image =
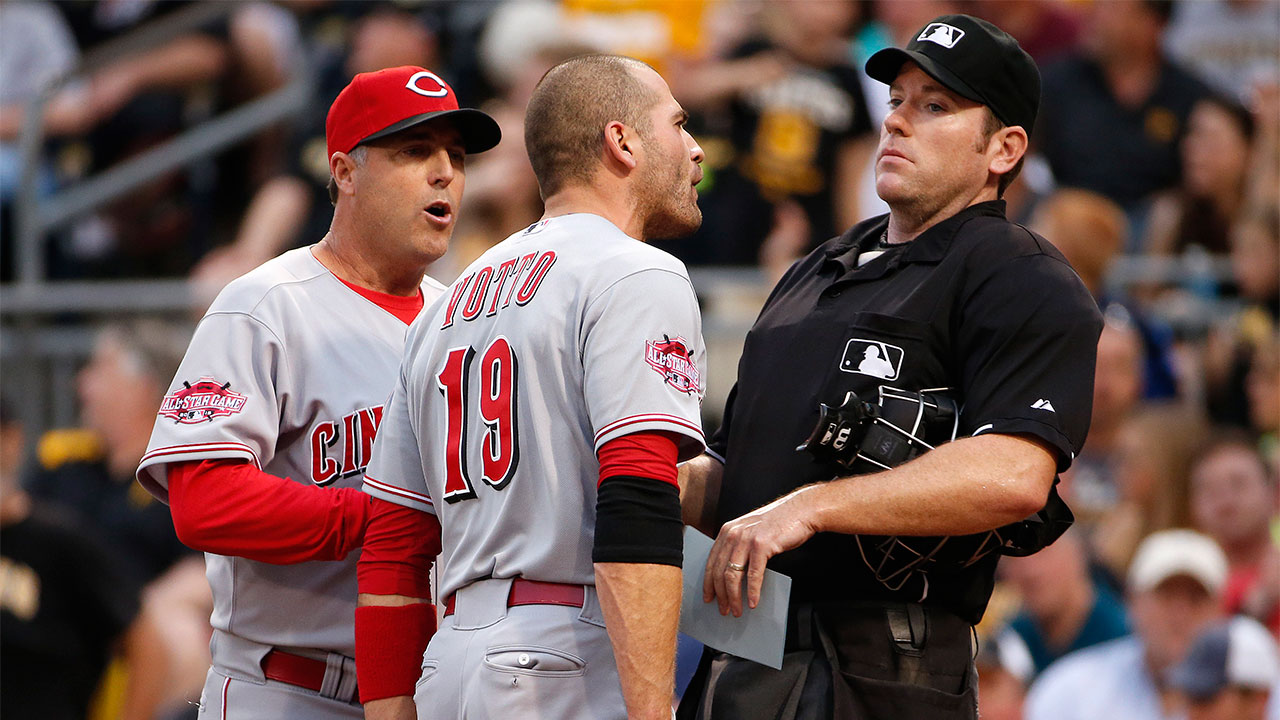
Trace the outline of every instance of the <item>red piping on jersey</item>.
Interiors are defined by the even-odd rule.
[[[679,435],[670,431],[648,430],[625,435],[613,439],[604,444],[597,453],[600,464],[599,483],[613,476],[626,476],[650,478],[678,486],[676,465],[678,452],[677,443]]]
[[[324,488],[274,476],[238,459],[180,461],[167,466],[170,506],[176,533],[183,543],[197,550],[276,564],[291,564],[315,560],[340,560],[362,544],[370,509],[371,497],[353,488]]]
[[[425,301],[420,288],[414,297],[407,297],[389,294],[376,291],[356,285],[334,274],[334,277],[358,294],[372,302],[399,319],[407,325],[412,323],[420,311],[424,307]]]
[[[424,503],[428,505],[434,505],[429,496],[411,491],[379,481],[365,474],[364,483],[377,490],[408,499]]]
[[[594,435],[597,442],[603,437],[620,429],[631,425],[648,422],[657,422],[673,424],[694,431],[699,439],[703,437],[703,432],[699,426],[681,417],[673,415],[652,413],[653,414],[641,414],[622,418],[603,427]]]
[[[227,702],[228,690],[231,679],[227,677],[224,682],[224,686],[222,690],[222,698],[221,719],[226,720],[227,712]]]
[[[226,451],[233,451],[246,453],[255,466],[261,466],[256,454],[250,446],[240,443],[225,441],[219,442],[189,444],[165,447],[154,450],[146,454],[142,459],[142,464],[155,458],[194,453],[206,454],[211,452]],[[194,458],[199,461],[208,458]]]

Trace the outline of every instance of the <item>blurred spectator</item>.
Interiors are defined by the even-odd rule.
[[[1187,720],[1264,720],[1267,716],[1267,707],[1280,680],[1280,663],[1275,640],[1261,625],[1249,618],[1236,617],[1208,627],[1195,641],[1185,658],[1169,671],[1169,684],[1181,697],[1181,702],[1186,706]],[[1280,711],[1280,705],[1273,704]]]
[[[1220,615],[1220,598],[1227,570],[1222,552],[1211,539],[1189,530],[1168,530],[1149,536],[1139,548],[1127,578],[1127,603],[1136,634],[1071,653],[1046,670],[1031,687],[1026,702],[1027,717],[1036,720],[1164,720],[1173,716],[1161,706],[1165,672],[1183,657],[1199,632]]]
[[[1134,553],[1142,539],[1157,531],[1190,526],[1189,469],[1198,447],[1208,432],[1208,426],[1198,408],[1178,405],[1154,405],[1141,408],[1126,421],[1119,432],[1113,468],[1117,502],[1100,517],[1090,523],[1081,523],[1081,529],[1088,530],[1093,557],[1112,579],[1125,577]]]
[[[996,24],[1016,38],[1021,46],[1042,66],[1075,47],[1080,38],[1082,27],[1077,13],[1061,0],[975,0],[972,13]]]
[[[1245,303],[1266,313],[1274,327],[1280,320],[1280,202],[1273,202],[1248,207],[1233,224],[1230,239],[1230,254],[1233,277],[1240,297]]]
[[[1221,434],[1208,442],[1192,467],[1191,478],[1191,507],[1195,527],[1215,540],[1224,551],[1228,564],[1228,574],[1223,596],[1224,609],[1229,615],[1246,611],[1280,635],[1280,548],[1270,533],[1278,508],[1277,480],[1247,435],[1238,432]]]
[[[1044,69],[1040,121],[1033,142],[1049,163],[1058,186],[1079,187],[1100,193],[1124,207],[1139,238],[1145,201],[1154,192],[1176,186],[1180,174],[1178,145],[1193,104],[1208,93],[1208,87],[1166,59],[1159,43],[1173,2],[1153,0],[1111,0],[1089,4],[1083,48]]]
[[[83,135],[68,139],[59,152],[61,167],[69,178],[99,172],[169,139],[191,123],[212,112],[221,82],[235,67],[227,20],[217,21],[153,47],[125,55],[101,67],[87,68],[87,95],[88,127]],[[54,278],[172,276],[184,272],[207,245],[212,224],[212,159],[167,173],[140,186],[74,225],[65,240],[54,244],[48,270]],[[86,51],[185,8],[190,2],[91,2],[72,0],[55,5],[65,16],[81,48]]]
[[[1177,383],[1172,364],[1172,333],[1170,329],[1147,315],[1139,304],[1130,298],[1106,290],[1105,279],[1114,258],[1127,245],[1128,225],[1122,208],[1099,194],[1079,189],[1061,189],[1041,202],[1029,224],[1058,248],[1074,268],[1101,308],[1116,313],[1112,306],[1121,307],[1141,337],[1143,352],[1143,397],[1149,400],[1173,398],[1177,395]]]
[[[103,550],[103,542],[73,516],[56,511],[27,496],[18,481],[24,446],[23,427],[0,400],[0,660],[0,703],[7,718],[39,718],[43,720],[82,720],[88,716],[91,698],[113,649],[118,647],[134,666],[157,670],[133,674],[124,691],[123,705],[115,717],[125,720],[151,720],[163,691],[165,652],[157,622],[139,607],[139,585],[116,565],[116,559]]]
[[[1063,481],[1063,494],[1083,523],[1087,524],[1115,505],[1118,495],[1113,472],[1120,430],[1141,399],[1143,364],[1141,338],[1125,313],[1110,312],[1104,315],[1104,325],[1098,344],[1091,421],[1088,439]]]
[[[155,700],[163,707],[180,707],[200,690],[208,664],[209,618],[213,605],[204,573],[203,558],[179,542],[167,507],[150,496],[133,478],[145,450],[159,405],[183,355],[191,331],[150,319],[109,325],[99,333],[91,358],[76,379],[84,428],[49,431],[37,445],[38,466],[28,474],[27,485],[32,496],[49,505],[69,509],[91,527],[118,568],[129,576],[130,585],[143,588],[141,600],[145,614],[156,621],[161,631],[156,638],[167,656],[160,666],[135,666],[127,656],[116,681],[128,685],[138,673],[157,679],[164,693]]]
[[[325,122],[331,102],[356,73],[406,65],[437,67],[437,37],[417,15],[369,2],[362,7],[335,6],[331,14],[316,10],[306,22],[320,36],[336,32],[347,39],[334,54],[323,56],[319,62],[314,95],[306,109],[297,117],[288,146],[284,171],[265,182],[251,200],[231,243],[214,249],[201,259],[190,275],[196,286],[196,310],[202,312],[226,283],[295,245],[315,243],[326,234],[333,215],[327,185],[330,176],[325,141]]]
[[[76,378],[84,429],[50,431],[38,443],[39,466],[27,481],[28,491],[37,499],[67,507],[86,517],[107,538],[109,545],[138,583],[150,582],[191,551],[178,542],[167,507],[154,499],[134,481],[134,472],[145,451],[160,402],[181,359],[189,332],[153,322],[111,325],[100,333],[89,361]]]
[[[701,113],[707,126],[699,136],[714,148],[718,132],[728,137],[731,157],[708,159],[710,182],[705,179],[701,201],[704,223],[698,236],[672,249],[689,262],[754,265],[761,262],[771,269],[784,268],[818,243],[834,236],[861,218],[857,205],[856,183],[875,142],[862,91],[860,70],[848,64],[847,49],[859,6],[849,1],[798,0],[764,5],[758,35],[733,49],[725,59],[710,61],[674,80],[676,97],[694,114]],[[717,116],[726,122],[722,131],[716,127]]]
[[[9,281],[14,277],[13,210],[23,173],[18,140],[25,117],[26,105],[55,80],[74,68],[79,55],[74,39],[63,17],[50,2],[0,2],[0,280]],[[50,99],[44,114],[44,130],[46,135],[55,137],[83,131],[89,125],[88,104],[83,85],[68,86]],[[36,173],[38,197],[45,197],[56,189],[56,177],[48,152],[42,153]]]
[[[1107,587],[1091,577],[1086,549],[1078,532],[1068,532],[1052,545],[1030,556],[1005,558],[998,567],[1001,575],[1022,597],[1022,609],[1008,624],[1023,642],[1033,662],[1032,672],[1025,680],[1029,680],[1067,653],[1125,636],[1130,631],[1122,601]]]
[[[1196,244],[1213,255],[1225,255],[1229,250],[1228,238],[1232,222],[1245,203],[1252,144],[1254,136],[1254,118],[1244,107],[1222,97],[1209,96],[1197,102],[1190,114],[1181,147],[1182,179],[1178,189],[1160,197],[1153,202],[1144,245],[1148,252],[1160,255],[1177,254]]]
[[[1280,476],[1280,338],[1274,334],[1257,345],[1253,354],[1250,370],[1246,378],[1246,389],[1249,400],[1250,416],[1253,430],[1259,434],[1259,447],[1269,464],[1273,475]]]
[[[1223,318],[1213,327],[1203,347],[1202,361],[1206,403],[1214,422],[1253,429],[1268,444],[1274,443],[1280,423],[1280,376],[1275,347],[1280,341],[1280,210],[1274,201],[1265,205],[1249,207],[1233,229],[1231,265],[1242,304],[1238,312]]]
[[[1178,4],[1164,40],[1166,52],[1220,90],[1243,102],[1259,85],[1280,83],[1280,5],[1272,0],[1196,0]]]
[[[1026,689],[1033,674],[1031,659],[1017,635],[1005,633],[980,643],[975,663],[980,679],[980,689],[978,700],[980,717],[984,720],[1022,720]]]

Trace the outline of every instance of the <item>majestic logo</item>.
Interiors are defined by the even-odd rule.
[[[838,368],[844,372],[867,375],[886,380],[896,380],[899,374],[904,356],[902,348],[876,340],[853,338],[848,341]]]
[[[1044,410],[1050,412],[1056,412],[1050,401],[1046,399],[1041,398],[1031,405],[1032,409]]]
[[[196,424],[239,413],[244,407],[247,400],[246,396],[230,390],[230,382],[220,383],[210,377],[206,376],[201,378],[194,384],[184,381],[183,388],[175,391],[163,399],[158,415],[175,420],[178,424]]]
[[[700,394],[702,390],[700,374],[687,341],[680,337],[672,338],[664,334],[662,341],[646,341],[645,360],[650,367],[663,376],[667,384],[680,391],[689,394]]]
[[[410,77],[406,84],[406,88],[414,92],[427,97],[442,97],[448,95],[448,89],[441,78],[434,74],[428,71],[419,71]],[[421,86],[419,82],[425,78],[430,80],[435,84],[435,88]]]
[[[954,47],[965,34],[963,30],[944,23],[931,23],[925,28],[917,39],[919,41],[927,41],[935,43],[949,49]]]

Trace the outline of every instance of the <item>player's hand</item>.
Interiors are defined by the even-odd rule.
[[[732,612],[735,617],[741,617],[743,579],[745,574],[748,607],[754,608],[758,605],[767,562],[774,555],[796,548],[816,533],[808,500],[816,486],[801,489],[723,525],[709,554],[704,578],[703,597],[704,603],[716,598],[722,615]]]

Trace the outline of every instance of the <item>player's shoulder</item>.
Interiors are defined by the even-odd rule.
[[[953,243],[954,248],[965,257],[969,266],[990,267],[1015,258],[1035,257],[1054,264],[1059,264],[1069,267],[1069,263],[1057,248],[1044,237],[1022,225],[997,216],[981,215],[968,220],[957,230]]]
[[[318,278],[324,277],[328,272],[311,253],[309,248],[304,247],[288,251],[230,282],[218,295],[209,309],[208,313],[227,312],[252,313],[262,305],[265,300],[284,294]]]

